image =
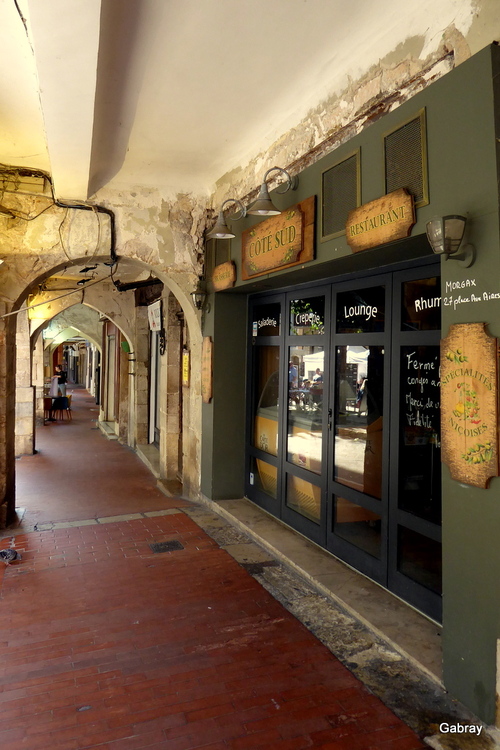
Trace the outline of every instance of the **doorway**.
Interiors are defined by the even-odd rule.
[[[303,287],[278,295],[256,297],[250,302],[249,401],[248,412],[246,493],[250,499],[433,618],[441,619],[441,495],[439,381],[440,300],[439,266],[433,262],[311,287]]]

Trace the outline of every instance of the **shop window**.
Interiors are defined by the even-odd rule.
[[[385,313],[385,286],[376,286],[364,289],[342,292],[337,295],[337,333],[371,333],[384,331]]]
[[[289,349],[288,417],[287,456],[289,462],[318,474],[321,472],[323,405],[323,395],[324,351],[323,347],[303,346],[296,346]]]
[[[379,346],[341,346],[337,348],[336,361],[337,383],[336,385],[334,478],[337,482],[380,500],[382,491],[383,419],[383,348]]]
[[[277,467],[272,465],[265,461],[252,457],[251,462],[251,483],[260,491],[275,499],[277,498]]]
[[[442,568],[441,561],[441,543],[434,540],[415,531],[398,525],[398,571],[427,588],[439,594],[442,588],[441,581]]]
[[[381,516],[374,512],[360,505],[341,497],[335,497],[334,530],[337,535],[362,550],[379,559],[381,555]]]
[[[254,416],[254,446],[267,453],[276,456],[278,451],[278,411],[279,389],[279,346],[262,346],[255,349],[255,373],[254,380],[256,412]]]
[[[325,308],[325,298],[321,296],[302,299],[290,300],[290,335],[322,335],[324,332]]]
[[[401,346],[400,422],[401,428],[398,469],[399,481],[399,508],[438,525],[441,521],[441,482],[440,445],[440,383],[439,379],[440,347],[436,345]]]
[[[281,317],[280,312],[281,308],[279,303],[272,303],[268,304],[258,305],[254,307],[251,323],[252,327],[252,337],[277,336],[280,334],[280,325]]]
[[[321,488],[303,479],[293,475],[287,474],[287,484],[286,503],[288,507],[315,523],[319,524],[321,515]]]
[[[440,278],[434,277],[404,282],[402,286],[402,306],[401,327],[402,331],[441,330],[441,293]]]

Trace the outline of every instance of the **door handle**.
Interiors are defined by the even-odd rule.
[[[329,408],[328,411],[328,430],[332,430],[333,412],[332,408]]]

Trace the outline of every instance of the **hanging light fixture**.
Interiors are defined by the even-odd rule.
[[[194,291],[190,293],[194,305],[197,310],[202,310],[207,295],[206,291],[204,287],[202,278],[199,277],[197,287]]]
[[[266,181],[270,173],[274,171],[278,171],[287,177],[287,181],[286,186],[284,190],[277,190],[278,193],[283,194],[287,192],[291,189],[296,190],[298,183],[297,177],[293,177],[284,169],[277,167],[271,167],[265,174],[256,200],[247,211],[248,214],[253,215],[267,216],[278,215],[282,212],[272,203],[269,193]]]
[[[443,217],[438,217],[431,220],[426,224],[427,237],[434,253],[441,255],[445,255],[447,260],[451,259],[459,261],[462,266],[466,268],[470,267],[474,263],[476,255],[474,247],[469,244],[464,247],[462,252],[458,253],[464,235],[467,218],[459,215],[448,215]]]
[[[227,199],[222,203],[216,223],[212,230],[206,235],[207,239],[230,239],[235,237],[235,234],[228,228],[224,214],[224,206],[230,203],[237,203],[241,215],[232,217],[234,220],[238,220],[246,216],[246,209],[242,202],[237,199]]]

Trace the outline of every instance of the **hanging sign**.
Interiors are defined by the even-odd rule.
[[[234,286],[236,279],[236,268],[234,262],[229,261],[215,267],[212,274],[212,282],[214,291],[220,291]]]
[[[201,390],[203,403],[210,403],[212,396],[212,366],[213,344],[211,337],[204,337],[202,347],[201,378]]]
[[[486,333],[484,323],[451,325],[448,337],[441,341],[441,403],[442,459],[449,467],[452,478],[458,481],[486,489],[491,477],[498,476],[497,372],[497,340]]]
[[[359,252],[391,241],[409,236],[411,229],[415,223],[414,198],[405,189],[402,188],[351,211],[348,215],[346,226],[346,239],[353,252]]]
[[[190,355],[189,350],[183,348],[182,357],[182,386],[189,386],[190,362]]]
[[[278,270],[306,262],[314,259],[315,195],[283,211],[280,215],[272,216],[242,233],[242,279],[246,280],[269,272]]]
[[[159,300],[148,306],[148,314],[149,326],[151,331],[161,331],[162,327],[161,302],[161,300]]]

